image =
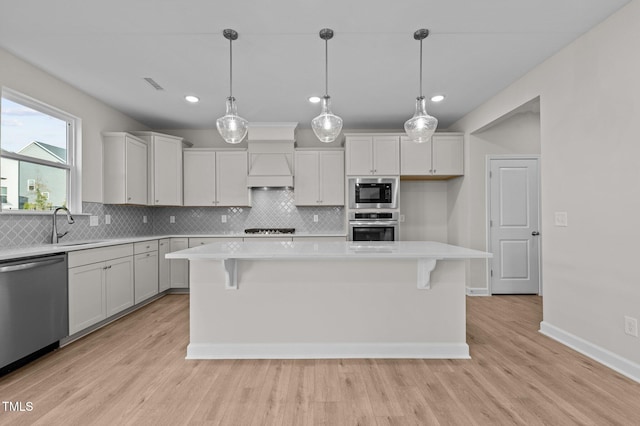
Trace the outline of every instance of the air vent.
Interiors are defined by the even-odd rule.
[[[143,79],[148,83],[155,89],[159,91],[161,91],[165,89],[157,83],[153,78],[148,77]]]

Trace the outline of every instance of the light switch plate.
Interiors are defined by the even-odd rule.
[[[94,227],[99,226],[99,217],[97,216],[91,215],[90,218],[90,222],[89,220],[90,227]]]
[[[316,222],[317,223],[319,219],[317,214],[314,214],[313,217],[313,222]]]
[[[143,223],[145,223],[146,225],[147,221],[147,216],[145,215],[143,215],[142,219]]]
[[[105,223],[106,225],[110,225],[111,223],[111,216],[107,214],[106,216],[105,214]]]
[[[563,227],[567,227],[568,225],[568,217],[567,212],[555,212],[555,226]]]
[[[223,223],[227,223],[227,215],[221,215],[221,222]]]

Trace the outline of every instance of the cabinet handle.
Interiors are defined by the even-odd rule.
[[[155,202],[158,203],[159,203],[159,200],[156,199]]]
[[[433,169],[433,174],[436,174],[436,169]]]
[[[131,200],[131,197],[128,197],[128,200]]]
[[[151,255],[148,253],[147,252],[146,257],[149,257]]]

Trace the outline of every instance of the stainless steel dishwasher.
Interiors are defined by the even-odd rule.
[[[45,256],[33,257],[7,261],[0,261],[0,375],[23,364],[41,353],[58,347],[60,340],[68,335],[67,256],[63,253]]]

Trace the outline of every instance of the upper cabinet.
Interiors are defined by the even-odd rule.
[[[446,179],[458,176],[464,175],[464,135],[461,133],[437,133],[432,136],[431,141],[424,143],[417,143],[412,141],[405,137],[401,137],[401,177],[408,179]]]
[[[128,133],[122,132],[106,132],[102,134],[103,140],[103,204],[131,204],[146,205],[148,196],[147,167],[148,146],[146,142]]]
[[[183,174],[182,154],[183,144],[183,138],[152,132],[132,132],[137,136],[147,142],[149,146],[148,164],[149,170],[148,195],[149,205],[173,206],[178,206],[183,204],[182,184]]]
[[[299,206],[344,206],[344,151],[340,150],[295,150],[295,204]]]
[[[185,149],[183,153],[184,159],[184,206],[250,206],[250,191],[247,186],[247,152],[235,150]]]
[[[346,135],[346,175],[400,175],[400,137],[392,135]]]

